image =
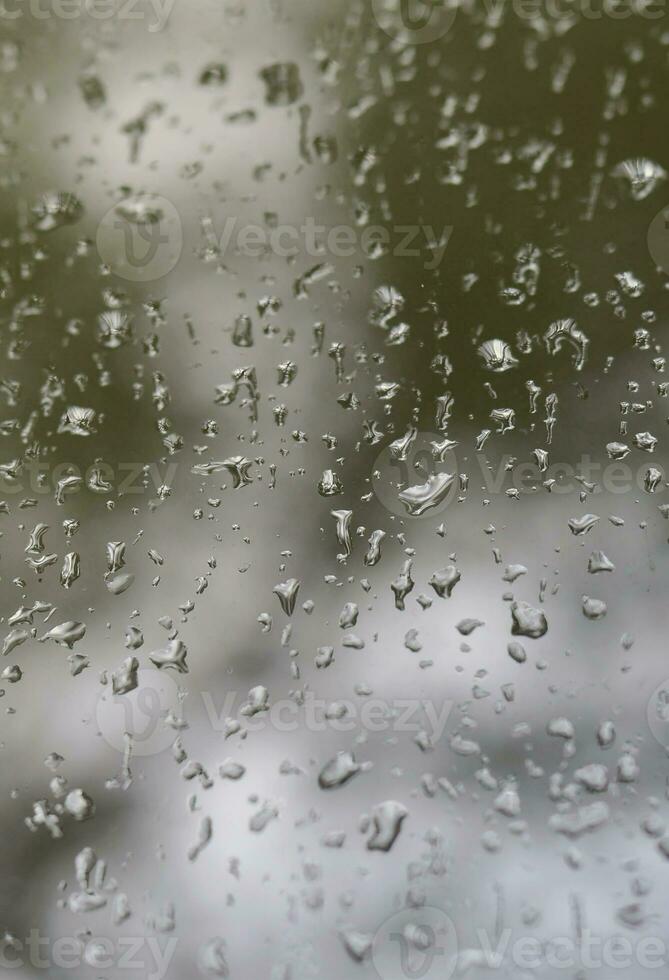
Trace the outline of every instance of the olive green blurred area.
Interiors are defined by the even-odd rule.
[[[425,11],[390,0],[122,3],[112,7],[14,1],[0,13],[0,501],[0,590],[4,636],[17,609],[43,602],[55,607],[1,663],[21,666],[21,683],[0,683],[0,936],[90,937],[175,940],[165,971],[90,961],[48,968],[52,979],[222,976],[207,958],[206,943],[221,936],[232,977],[403,980],[402,965],[345,948],[342,931],[375,936],[400,908],[438,907],[454,922],[461,952],[506,928],[544,943],[590,928],[599,936],[667,937],[666,860],[658,848],[667,814],[664,718],[651,725],[654,692],[667,680],[666,392],[663,387],[669,247],[662,215],[668,201],[667,66],[669,27],[663,6],[530,5],[475,2],[432,10],[448,26],[435,37],[412,34]],[[367,697],[448,707],[444,730],[432,745],[390,728],[289,727],[230,732],[225,723],[258,685],[301,709],[308,695],[361,705]],[[129,655],[153,671],[149,655],[178,635],[188,647],[188,676],[165,671],[185,726],[174,725],[156,751],[131,756],[129,779],[108,709],[109,679]],[[388,505],[388,445],[412,427],[424,437],[451,439],[455,495],[422,520]],[[65,757],[56,774],[95,800],[93,820],[63,819],[63,837],[34,822],[35,802],[59,800],[44,760],[53,752]],[[73,861],[85,846],[107,863],[107,905],[79,916],[67,902],[78,886]],[[512,598],[542,607],[549,632],[528,642],[526,663],[509,657]],[[407,808],[400,836],[387,853],[366,849],[370,812],[387,799]],[[592,834],[556,834],[554,816],[605,799],[610,815]],[[317,774],[341,750],[370,765],[343,787],[324,792]],[[543,448],[567,480],[548,487],[540,472],[520,486],[517,467]],[[574,771],[594,762],[610,767],[611,786],[595,798],[575,782]],[[110,586],[109,543],[124,543],[131,587],[117,595]],[[71,650],[40,637],[65,621],[86,623],[86,636]],[[478,349],[494,339],[514,352],[511,371],[491,371]],[[360,648],[343,645],[340,615],[346,602],[358,603]],[[429,578],[452,563],[463,573],[452,598],[438,598]],[[351,509],[352,556],[341,556],[332,510]],[[401,613],[391,588],[409,558],[416,586]],[[30,533],[41,522],[52,567],[31,568]],[[273,589],[293,577],[301,582],[295,614],[287,618]],[[606,446],[629,443],[627,476],[614,483]],[[522,810],[510,819],[493,802],[508,785],[518,789]],[[65,589],[59,569],[72,550],[81,558],[81,578]],[[375,529],[387,532],[378,567],[362,563]],[[615,776],[621,755],[633,755],[641,771],[632,785]],[[601,549],[616,566],[613,574],[589,574],[588,557]],[[546,737],[549,718],[572,721],[575,740]],[[119,924],[110,913],[116,892],[128,895],[133,915]],[[590,513],[600,518],[586,537],[571,533],[568,521]],[[240,780],[219,778],[218,767],[229,756],[247,768]],[[607,719],[616,725],[616,745],[604,752],[595,733]],[[576,325],[564,342],[550,345],[549,325],[572,319]],[[247,459],[251,481],[236,487],[230,458]],[[583,614],[585,596],[607,602],[601,621]],[[325,497],[318,487],[330,469],[344,493]],[[193,857],[205,817],[212,819],[213,839]],[[275,815],[259,833],[249,823],[266,805]],[[659,439],[652,455],[633,440],[646,431]],[[514,426],[504,433],[494,410],[512,408]],[[633,961],[615,975],[640,980],[646,970]],[[587,357],[580,371],[573,331],[586,338]],[[337,650],[326,671],[314,659],[330,644]],[[621,909],[638,905],[635,926],[621,925]],[[134,624],[145,643],[133,651],[125,638]],[[48,975],[26,959],[16,976]],[[343,847],[323,846],[326,834],[342,831]],[[456,628],[466,618],[483,623],[469,636]],[[464,738],[479,744],[473,756],[456,751]],[[502,577],[516,563],[526,568],[518,582]],[[79,432],[73,408],[93,410]],[[472,957],[468,977],[490,976]],[[646,492],[651,467],[659,470],[656,492]],[[507,961],[498,976],[527,976]],[[565,976],[544,962],[537,977]],[[59,481],[82,478],[58,499]],[[333,248],[332,228],[353,245]]]

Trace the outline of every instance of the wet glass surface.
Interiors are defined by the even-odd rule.
[[[424,5],[406,0],[207,2],[203,0],[6,0],[0,12],[0,307],[0,574],[3,656],[0,662],[0,972],[3,976],[146,980],[210,976],[287,980],[661,977],[669,964],[667,919],[669,674],[667,659],[667,379],[664,348],[669,267],[666,100],[669,30],[664,3],[488,1]]]

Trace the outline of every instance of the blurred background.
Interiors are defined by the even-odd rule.
[[[644,976],[652,959],[666,966],[667,636],[666,399],[664,368],[667,137],[663,109],[669,37],[663,8],[528,5],[265,2],[43,3],[6,4],[0,21],[1,291],[0,557],[3,604],[0,889],[3,970],[10,976],[168,978],[202,975],[300,980],[310,978]],[[401,503],[399,471],[415,486],[448,471],[453,490],[418,518]],[[372,848],[375,811],[387,800],[401,805],[401,831],[388,850]],[[512,635],[512,601],[543,611],[549,629],[539,638]],[[340,752],[351,752],[362,769],[337,787],[322,789],[318,774]],[[429,584],[434,572],[452,565],[462,576],[448,598]],[[71,648],[44,634],[72,622],[87,628]],[[294,578],[300,583],[294,609],[286,611],[274,589]],[[337,535],[333,511],[350,511],[351,554]],[[123,694],[122,665],[131,656],[140,668],[137,687]],[[418,434],[397,467],[389,446],[413,428]],[[398,609],[395,591],[409,559],[414,587]],[[379,563],[365,564],[369,536],[384,531]],[[517,941],[537,941],[536,961],[520,961]],[[157,667],[150,655],[180,661],[189,671]],[[445,439],[440,461],[416,450]],[[68,965],[57,941],[73,940]]]

